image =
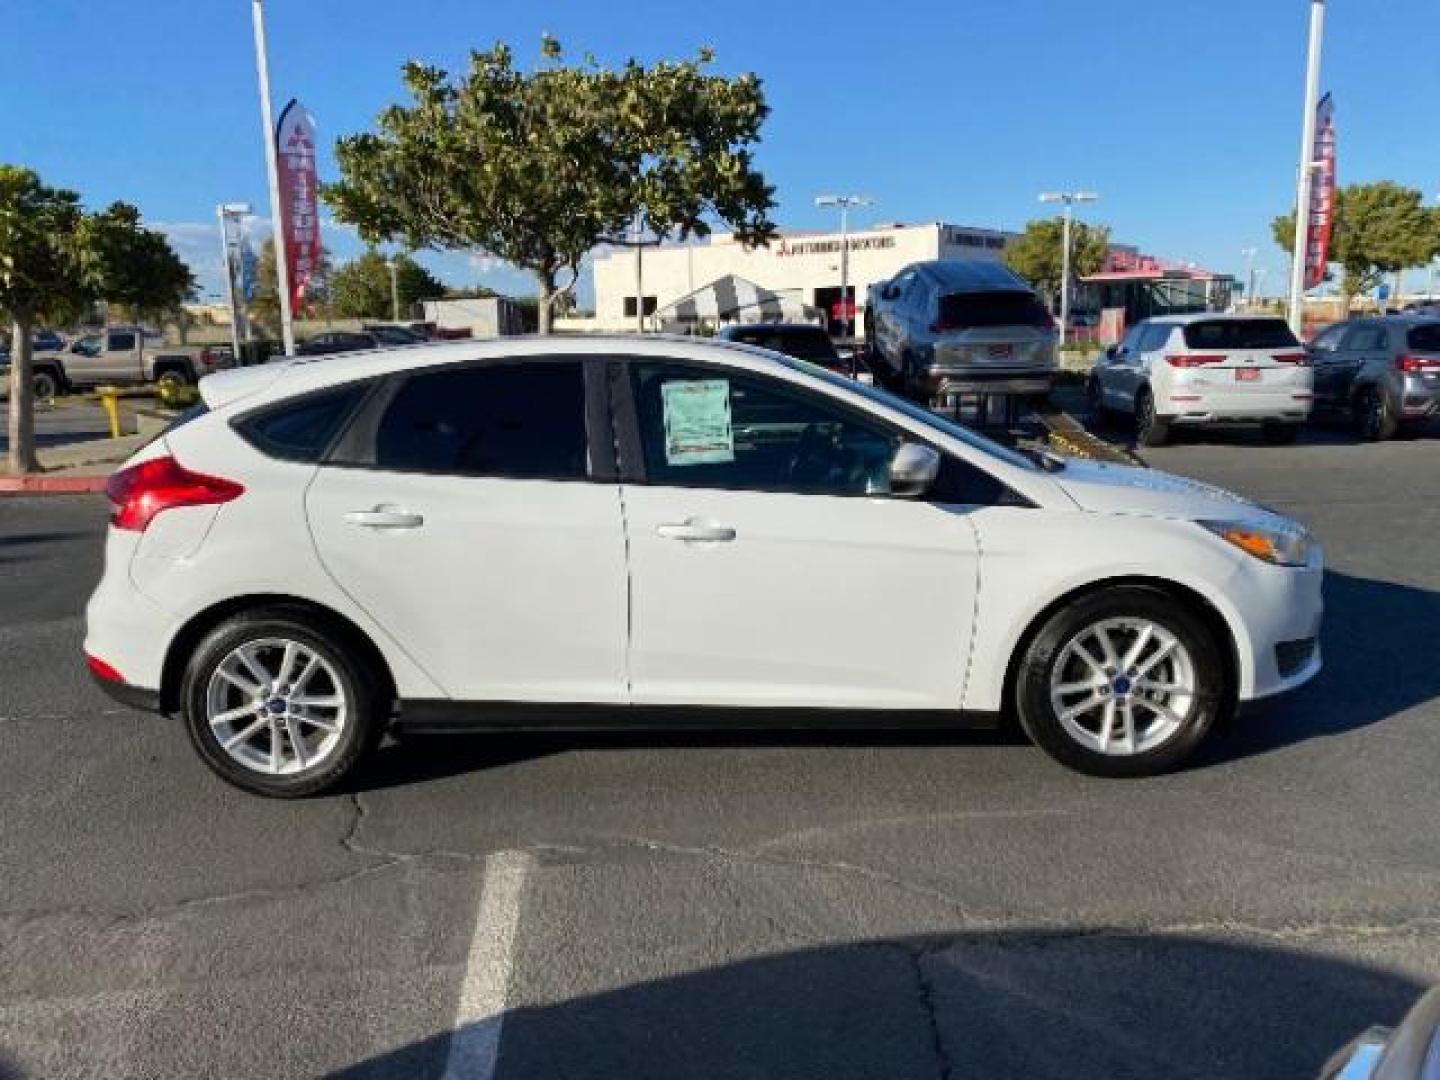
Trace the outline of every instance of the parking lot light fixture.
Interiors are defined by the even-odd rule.
[[[840,210],[841,232],[840,271],[841,283],[842,339],[853,339],[853,314],[854,306],[850,296],[848,258],[848,213],[851,207],[863,207],[872,205],[873,199],[866,195],[851,194],[847,195],[825,194],[816,197],[814,201],[817,208],[832,208]]]
[[[1071,288],[1070,278],[1072,221],[1074,204],[1098,201],[1099,195],[1093,192],[1080,191],[1076,192],[1047,192],[1038,196],[1041,203],[1064,203],[1062,239],[1062,265],[1060,294],[1060,341],[1064,344],[1068,330],[1069,308]]]

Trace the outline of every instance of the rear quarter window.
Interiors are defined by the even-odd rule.
[[[1440,353],[1440,321],[1433,324],[1413,327],[1409,330],[1407,336],[1407,344],[1410,349],[1421,352],[1435,352]]]
[[[1187,348],[1221,350],[1295,348],[1300,345],[1287,323],[1280,319],[1214,319],[1197,321],[1185,325],[1183,334]]]
[[[316,462],[325,454],[367,391],[368,383],[355,383],[269,406],[236,421],[235,430],[252,445],[269,456],[289,461]]]

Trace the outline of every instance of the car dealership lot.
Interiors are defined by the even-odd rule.
[[[0,501],[0,1071],[31,1075],[402,1075],[569,1075],[1204,1076],[1307,1075],[1362,1026],[1394,1020],[1440,971],[1440,772],[1440,671],[1432,638],[1440,621],[1440,439],[1362,445],[1326,430],[1279,449],[1221,431],[1145,453],[1154,465],[1235,488],[1310,524],[1328,550],[1326,672],[1295,696],[1244,718],[1182,774],[1134,783],[1092,780],[1064,771],[1036,750],[1004,736],[611,737],[417,740],[384,749],[345,794],[290,804],[252,798],[223,786],[197,761],[177,724],[115,707],[90,686],[79,663],[82,604],[97,575],[104,504],[94,496]]]

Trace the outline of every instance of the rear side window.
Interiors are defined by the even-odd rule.
[[[270,407],[242,419],[236,425],[236,430],[254,446],[267,455],[289,461],[314,462],[320,459],[333,442],[343,425],[366,392],[368,384],[353,383],[342,387],[314,394]]]
[[[1287,348],[1298,347],[1299,343],[1287,323],[1280,319],[1216,319],[1192,322],[1184,326],[1183,334],[1187,348],[1225,350]]]
[[[810,360],[835,360],[837,355],[831,340],[825,332],[817,327],[813,329],[794,329],[778,330],[756,329],[738,332],[735,336],[736,341],[768,349],[801,359]]]
[[[939,314],[942,325],[948,329],[962,329],[1010,326],[1024,326],[1047,329],[1053,327],[1053,321],[1042,303],[1032,293],[1016,290],[949,294],[941,297]]]
[[[1421,352],[1440,352],[1440,321],[1432,324],[1413,327],[1408,331],[1407,344],[1409,348]]]
[[[388,470],[525,479],[574,480],[587,478],[588,452],[584,376],[581,362],[537,362],[491,365],[427,372],[409,377],[393,397],[380,420],[375,436],[373,465]]]

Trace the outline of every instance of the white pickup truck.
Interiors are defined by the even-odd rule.
[[[115,326],[77,338],[62,350],[35,352],[32,366],[36,397],[47,398],[68,390],[103,385],[131,385],[147,383],[193,384],[202,376],[231,365],[230,351],[201,346],[168,346],[149,340],[139,328]]]

